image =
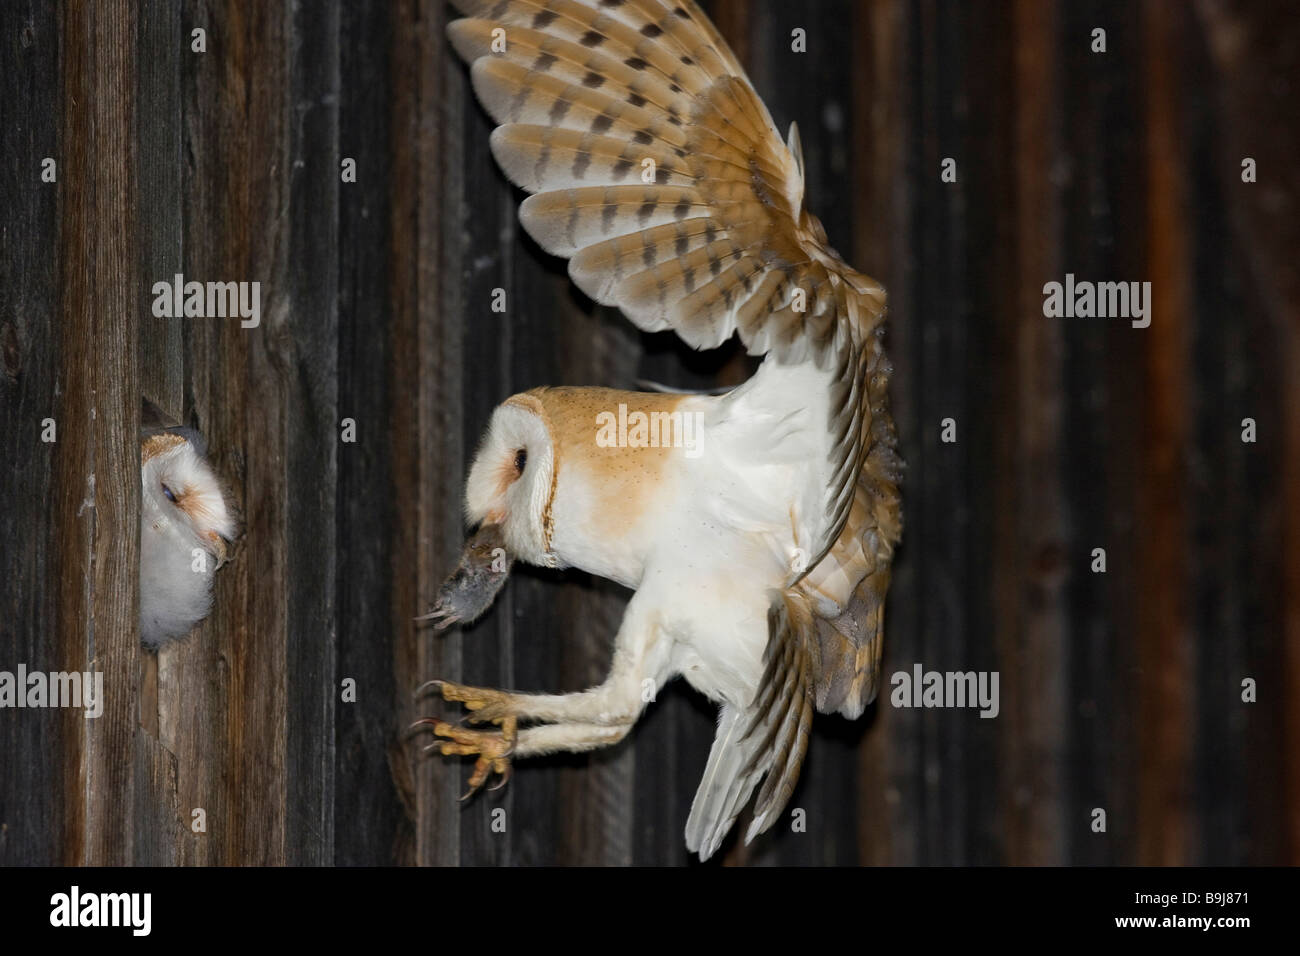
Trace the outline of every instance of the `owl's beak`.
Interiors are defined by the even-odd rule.
[[[222,567],[227,560],[228,553],[225,541],[216,532],[208,531],[203,533],[210,543],[217,560],[217,562],[214,570]]]

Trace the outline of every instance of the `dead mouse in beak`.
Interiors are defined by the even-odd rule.
[[[505,547],[501,526],[496,524],[484,524],[466,541],[458,566],[442,585],[434,610],[415,621],[432,621],[436,630],[442,630],[456,623],[471,623],[486,611],[508,578],[514,560]]]

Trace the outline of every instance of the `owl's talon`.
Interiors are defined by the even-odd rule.
[[[440,685],[442,681],[436,679],[423,682],[413,693],[413,699],[418,701],[426,692],[429,688]]]
[[[501,777],[500,783],[489,789],[498,790],[508,781],[511,769],[510,754],[514,751],[517,740],[517,719],[513,717],[502,718],[500,731],[471,730],[456,726],[444,720],[429,717],[415,723],[432,725],[433,733],[444,740],[437,740],[425,747],[426,752],[438,746],[444,756],[462,755],[478,757],[468,783],[469,790],[459,799],[466,800],[479,790],[493,773]]]
[[[494,762],[493,769],[500,777],[499,782],[488,788],[489,792],[493,792],[504,788],[509,781],[512,773],[512,765],[507,761],[499,761]]]

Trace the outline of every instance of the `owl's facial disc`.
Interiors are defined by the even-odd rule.
[[[164,433],[147,438],[142,446],[142,481],[146,501],[152,501],[163,512],[191,527],[218,558],[219,563],[224,561],[227,541],[234,538],[234,521],[228,509],[222,487],[212,470],[185,437]]]
[[[505,545],[514,556],[531,563],[552,567],[557,562],[550,548],[549,512],[554,490],[554,458],[547,424],[529,395],[514,396],[496,409],[471,469],[466,489],[466,511],[470,524],[499,525]]]

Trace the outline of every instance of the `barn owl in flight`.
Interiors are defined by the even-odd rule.
[[[211,611],[213,574],[226,558],[227,544],[235,535],[235,523],[220,482],[203,456],[202,439],[191,429],[177,428],[168,430],[154,429],[143,438],[141,449],[140,594],[140,629],[142,644],[154,650],[167,641],[184,636]]]
[[[506,579],[509,560],[583,569],[634,590],[616,637],[610,674],[597,688],[561,695],[507,692],[436,681],[444,699],[464,705],[471,727],[427,717],[443,754],[476,756],[471,793],[496,772],[505,780],[513,758],[603,747],[622,740],[659,687],[678,674],[721,706],[718,729],[686,826],[686,846],[707,859],[754,796],[747,842],[774,824],[796,783],[815,710],[857,718],[878,692],[884,603],[901,522],[898,488],[901,467],[886,394],[891,368],[882,350],[885,290],[843,262],[803,203],[802,159],[795,127],[785,143],[731,50],[691,0],[453,0],[465,17],[449,24],[450,42],[471,67],[473,88],[498,125],[491,137],[492,152],[510,180],[531,194],[519,209],[524,228],[549,253],[567,258],[573,282],[595,301],[618,307],[643,331],[673,330],[694,349],[714,349],[734,335],[763,363],[746,383],[724,395],[641,393],[598,388],[541,388],[511,397],[495,410],[468,477],[465,510],[476,531],[430,618],[442,626],[482,614]],[[694,430],[694,447],[679,439]]]

